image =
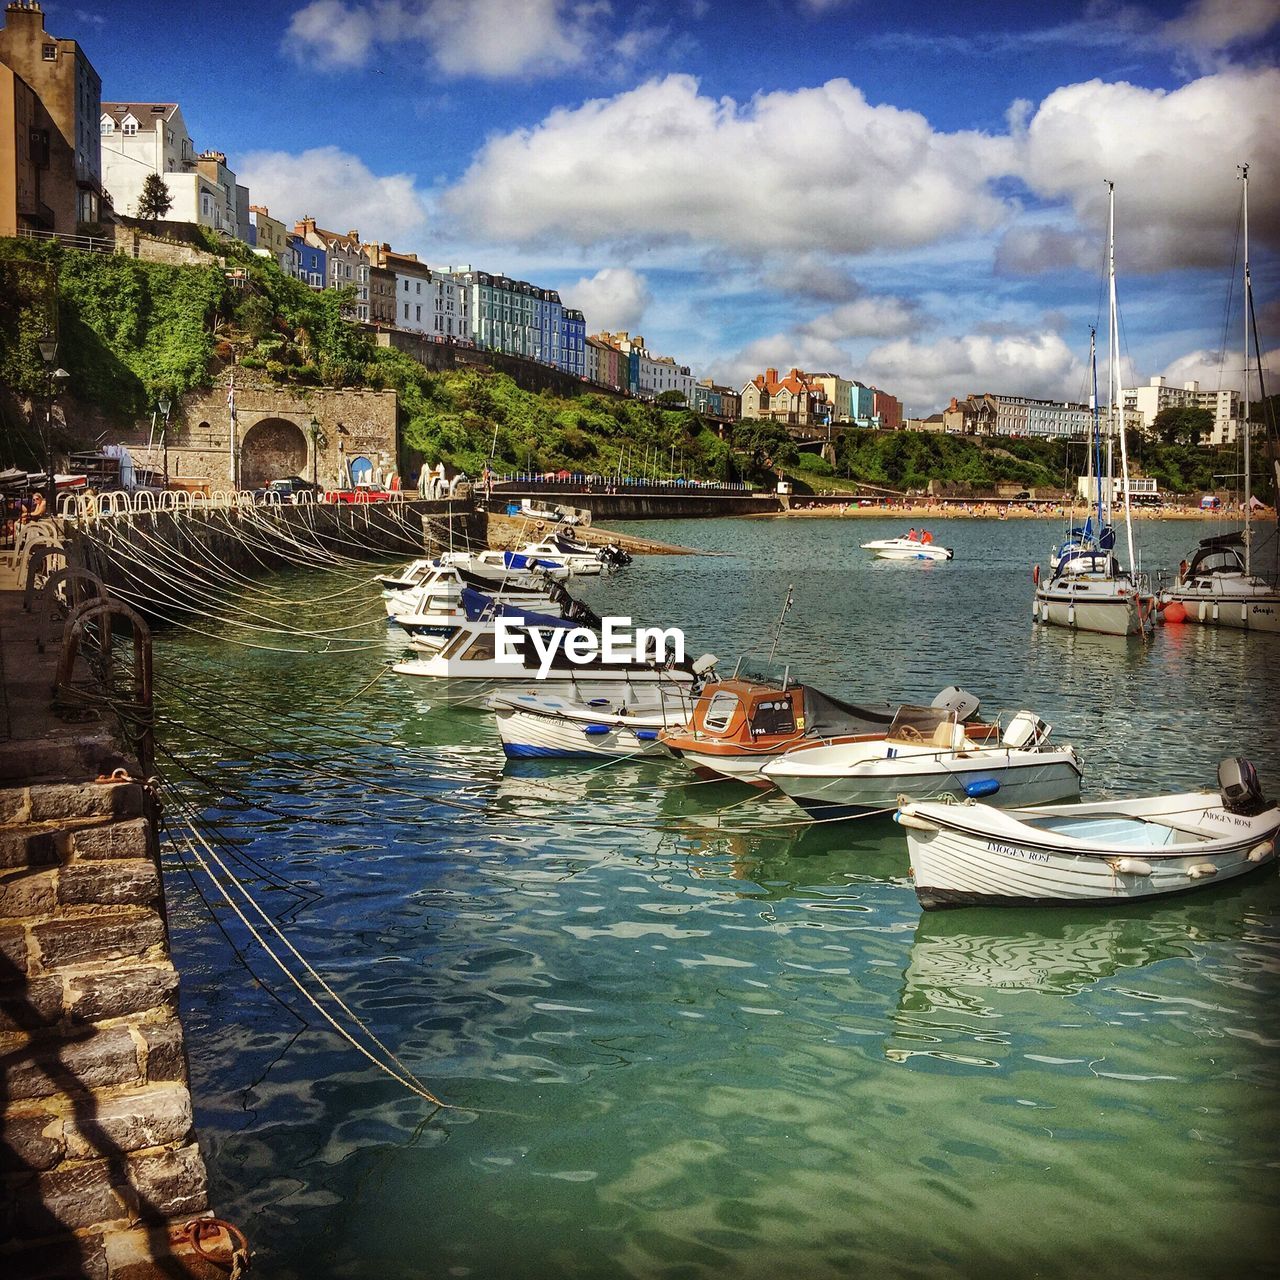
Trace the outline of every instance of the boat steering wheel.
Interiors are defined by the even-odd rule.
[[[898,730],[896,736],[902,740],[910,742],[918,742],[923,740],[922,735],[918,729],[910,725],[903,725]]]

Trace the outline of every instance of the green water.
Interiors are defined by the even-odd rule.
[[[257,891],[288,920],[291,940],[450,1109],[436,1112],[370,1067],[313,1016],[305,1028],[248,978],[175,865],[168,879],[200,1132],[218,1212],[246,1228],[266,1276],[439,1277],[1233,1276],[1275,1274],[1280,893],[1275,870],[1164,904],[1099,910],[966,910],[922,915],[909,884],[904,840],[887,822],[807,827],[789,805],[730,784],[690,787],[676,764],[505,766],[489,717],[448,707],[424,682],[376,675],[401,646],[387,635],[371,593],[325,577],[282,581],[293,619],[323,627],[340,611],[351,642],[328,654],[274,654],[179,634],[160,644],[168,713],[219,733],[221,744],[168,727],[167,742],[231,798],[208,811],[257,863]],[[1032,627],[1030,564],[1045,553],[1056,529],[1040,522],[936,521],[936,540],[957,549],[954,563],[898,565],[869,559],[856,543],[898,532],[896,523],[819,521],[654,523],[633,530],[731,553],[722,557],[648,558],[590,589],[596,607],[685,627],[693,653],[767,650],[788,584],[796,596],[778,648],[799,676],[840,695],[927,698],[953,682],[979,693],[988,714],[1034,708],[1083,756],[1086,796],[1210,786],[1222,755],[1251,756],[1271,793],[1280,787],[1276,684],[1280,639],[1196,627],[1168,628],[1148,644]],[[1144,564],[1176,565],[1203,530],[1194,524],[1142,525]],[[217,912],[232,938],[297,1010],[225,911]],[[320,895],[299,907],[264,877],[269,873]]]

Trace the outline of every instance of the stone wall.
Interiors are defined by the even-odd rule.
[[[388,470],[397,466],[396,396],[394,391],[298,387],[281,387],[246,370],[235,369],[236,438],[241,487],[254,488],[267,480],[296,474],[330,489],[337,485],[340,468],[361,456]],[[224,372],[212,390],[186,396],[172,410],[166,437],[169,477],[181,487],[231,488],[231,426],[227,395],[228,373]],[[150,424],[114,436],[129,447],[137,464],[146,457]],[[157,470],[163,470],[165,449],[157,448],[152,460]]]
[[[0,1274],[16,1280],[75,1275],[107,1280],[227,1276],[230,1237],[212,1225],[205,1246],[224,1266],[213,1266],[194,1255],[185,1224],[208,1216],[206,1173],[195,1136],[183,1033],[177,1012],[178,978],[170,959],[153,800],[138,781],[98,782],[120,766],[135,769],[98,724],[59,720],[50,702],[56,645],[41,653],[35,641],[42,624],[21,608],[22,594],[0,590],[0,699],[9,714],[0,718],[0,1058]]]

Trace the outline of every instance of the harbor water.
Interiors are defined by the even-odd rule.
[[[386,625],[375,585],[350,572],[275,577],[255,588],[255,610],[288,618],[296,639],[213,623],[156,641],[164,769],[268,912],[344,1001],[447,1106],[437,1111],[355,1053],[279,976],[176,839],[166,851],[166,877],[199,1129],[218,1213],[246,1229],[267,1277],[658,1278],[903,1276],[1196,1277],[1276,1274],[1280,889],[1275,870],[1161,903],[1088,909],[920,911],[900,830],[884,819],[813,826],[785,800],[732,784],[694,784],[677,763],[505,762],[490,715],[453,706],[436,686],[386,671],[405,645]],[[789,585],[795,597],[776,646],[795,677],[847,698],[925,701],[952,683],[979,694],[987,717],[1032,708],[1081,753],[1085,798],[1211,787],[1222,756],[1252,758],[1269,795],[1280,793],[1280,638],[1187,625],[1125,640],[1035,626],[1030,571],[1060,530],[1052,521],[938,520],[929,526],[953,563],[876,561],[857,544],[903,531],[898,520],[656,522],[627,529],[723,554],[643,558],[586,589],[595,610],[685,628],[689,656],[767,654]],[[1175,566],[1209,526],[1146,521],[1138,529],[1144,567]]]

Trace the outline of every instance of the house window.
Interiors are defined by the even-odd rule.
[[[137,122],[132,119],[126,119],[122,125],[122,133],[127,136],[133,136],[137,134],[138,128]]]
[[[102,136],[108,136],[114,134],[114,123],[110,118],[105,118],[101,121],[100,128],[100,132]]]
[[[421,321],[421,313],[422,309],[420,305],[415,307],[415,320],[419,322]]]
[[[44,61],[56,61],[57,55],[57,47],[55,44],[47,43],[42,46],[42,57]]]
[[[409,319],[409,304],[405,302],[404,307],[404,318],[407,322]]]

